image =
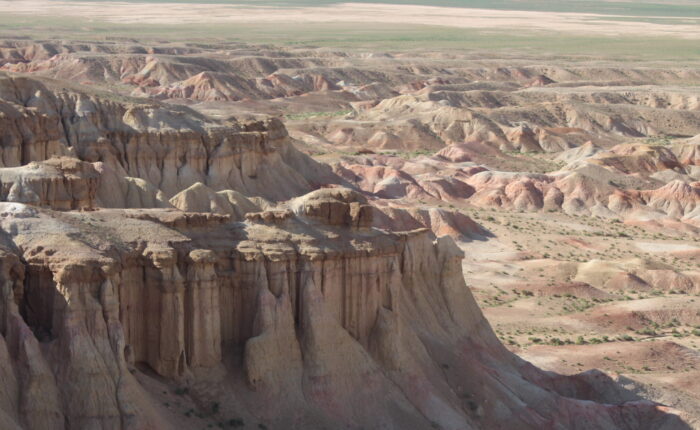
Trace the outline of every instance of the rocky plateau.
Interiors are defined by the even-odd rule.
[[[700,117],[700,68],[558,58],[534,60],[450,53],[363,52],[223,43],[7,39],[0,44],[0,428],[9,430],[257,428],[262,429],[692,429],[700,425]]]

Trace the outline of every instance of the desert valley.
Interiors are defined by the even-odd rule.
[[[140,2],[25,0],[0,4],[0,429],[622,429],[700,429],[700,8],[693,1],[593,2],[459,2],[407,5],[374,3]]]

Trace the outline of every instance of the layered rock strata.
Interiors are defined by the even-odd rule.
[[[3,131],[0,141],[0,162],[3,167],[19,167],[35,161],[40,162],[55,156],[70,156],[92,163],[108,177],[97,192],[98,202],[101,207],[129,207],[131,203],[153,204],[152,208],[167,205],[167,199],[197,183],[203,183],[215,191],[235,190],[248,196],[258,196],[274,200],[285,200],[307,192],[322,184],[329,170],[295,151],[291,145],[285,144],[286,130],[279,120],[215,123],[188,109],[162,105],[106,94],[89,94],[68,88],[47,88],[43,83],[30,79],[0,75],[0,127]]]
[[[160,418],[144,411],[135,392],[141,390],[131,373],[144,364],[163,377],[178,381],[195,381],[200,370],[221,366],[225,352],[242,355],[241,368],[228,370],[244,373],[250,395],[305,404],[304,419],[372,426],[375,419],[392,428],[424,428],[434,423],[444,428],[482,428],[495,425],[534,427],[553,418],[565,428],[579,428],[578,414],[584,414],[598,426],[632,428],[626,414],[643,417],[655,426],[673,425],[675,419],[650,403],[637,402],[615,407],[576,400],[577,394],[551,392],[550,377],[523,363],[501,346],[478,309],[461,276],[461,253],[447,237],[434,242],[424,230],[401,234],[387,234],[357,224],[352,215],[357,212],[353,196],[336,192],[332,199],[311,194],[304,202],[302,215],[288,215],[276,224],[263,222],[232,223],[221,217],[187,218],[154,210],[105,210],[59,213],[16,203],[0,204],[1,227],[4,232],[2,317],[3,373],[12,384],[1,405],[8,428],[140,428],[158,423]],[[282,424],[257,407],[257,415],[277,425]],[[331,218],[318,218],[332,200]],[[366,218],[371,210],[360,209]]]
[[[4,202],[0,203],[0,425],[4,429],[105,429],[192,428],[197,423],[223,423],[222,410],[251,418],[268,428],[542,428],[685,428],[676,414],[620,388],[603,375],[560,376],[542,372],[508,352],[496,338],[467,288],[461,270],[462,253],[449,237],[436,238],[425,229],[392,233],[374,229],[374,209],[363,195],[350,189],[320,187],[341,180],[291,147],[279,121],[215,123],[186,109],[48,87],[25,78],[2,78],[0,84],[3,167],[0,171]],[[156,387],[183,386],[191,390],[191,411],[174,411]]]

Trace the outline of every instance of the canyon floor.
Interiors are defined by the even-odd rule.
[[[1,215],[4,288],[0,311],[0,356],[15,364],[0,371],[13,376],[21,396],[0,390],[0,424],[18,423],[18,428],[340,428],[596,428],[700,428],[700,49],[700,9],[691,2],[654,3],[596,2],[601,14],[579,3],[520,10],[507,1],[499,8],[356,3],[284,5],[53,1],[0,1],[0,71]],[[117,393],[115,401],[71,403],[71,379],[79,385],[100,380]],[[49,372],[56,381],[42,396],[27,387]],[[35,420],[27,399],[45,401]],[[170,293],[168,285],[180,283],[187,293]],[[76,358],[75,351],[89,351],[91,359]],[[88,366],[90,377],[75,369]]]

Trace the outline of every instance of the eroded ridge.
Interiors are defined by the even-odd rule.
[[[2,129],[0,289],[0,425],[9,429],[85,429],[192,428],[199,425],[255,423],[261,428],[494,428],[687,428],[676,412],[624,389],[600,371],[565,377],[538,369],[509,352],[498,340],[467,287],[462,270],[463,253],[450,237],[434,234],[446,231],[483,238],[491,234],[467,217],[441,210],[416,211],[388,204],[358,184],[295,149],[280,120],[215,120],[186,107],[130,98],[11,75],[0,79],[0,125]]]

